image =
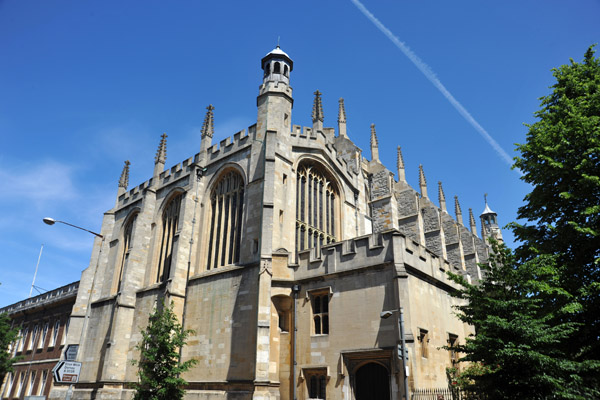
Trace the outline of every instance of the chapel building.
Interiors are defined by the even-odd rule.
[[[186,399],[399,399],[421,388],[447,387],[446,368],[455,364],[458,354],[440,347],[460,343],[473,331],[452,314],[459,301],[448,294],[457,286],[445,275],[448,270],[476,280],[482,276],[477,264],[488,260],[487,236],[502,239],[495,214],[487,206],[482,216],[482,238],[478,237],[475,219],[470,209],[465,227],[458,199],[454,198],[455,218],[448,213],[442,185],[438,184],[438,205],[429,196],[423,167],[419,167],[419,191],[406,184],[404,161],[398,146],[397,176],[380,162],[375,125],[371,126],[371,160],[349,139],[344,102],[340,98],[337,129],[324,126],[320,91],[315,92],[311,127],[292,125],[293,94],[290,84],[294,62],[279,46],[261,59],[262,79],[257,100],[257,123],[218,143],[213,143],[213,106],[208,106],[197,154],[165,170],[167,135],[161,137],[152,178],[128,190],[129,162],[123,168],[115,206],[104,214],[100,238],[96,238],[89,267],[83,271],[66,343],[79,345],[77,360],[83,363],[79,380],[73,389],[73,399],[132,399],[131,382],[137,381],[137,367],[131,363],[141,356],[135,348],[154,308],[164,299],[173,306],[184,328],[194,330],[182,352],[182,360],[196,359],[199,363],[183,376],[188,382]],[[55,385],[49,399],[64,399],[69,385]],[[406,344],[406,360],[397,354],[402,335]],[[403,312],[403,336],[398,325],[400,308]]]

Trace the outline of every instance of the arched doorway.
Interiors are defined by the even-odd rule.
[[[389,400],[390,398],[389,372],[385,367],[378,363],[370,362],[360,367],[355,374],[355,396],[356,400]]]

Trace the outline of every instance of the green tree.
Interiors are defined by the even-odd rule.
[[[541,256],[522,264],[517,264],[512,251],[493,242],[493,251],[488,264],[481,264],[485,277],[477,284],[471,284],[461,275],[450,274],[451,279],[462,287],[454,296],[466,300],[465,304],[458,307],[458,317],[475,328],[475,335],[466,339],[465,343],[453,348],[465,356],[460,361],[468,361],[467,367],[460,373],[453,371],[452,382],[489,400],[504,399],[531,399],[560,398],[578,398],[572,394],[570,379],[579,367],[578,363],[568,359],[559,346],[576,328],[576,324],[571,322],[552,324],[557,317],[564,317],[578,308],[571,296],[558,285],[558,277],[554,256]],[[543,307],[544,300],[548,295],[561,300],[563,307],[557,310],[549,310]]]
[[[19,359],[12,356],[10,350],[11,345],[18,339],[18,333],[17,329],[11,327],[11,321],[9,317],[6,313],[1,313],[0,316],[0,382],[3,381],[6,374],[13,371],[12,365]]]
[[[556,257],[558,285],[574,296],[581,307],[577,312],[559,317],[555,323],[566,321],[578,323],[579,328],[573,332],[563,349],[573,361],[582,361],[582,369],[575,375],[583,380],[581,390],[584,394],[598,393],[600,385],[600,225],[600,60],[594,56],[594,46],[590,46],[581,63],[572,61],[553,70],[556,81],[550,94],[541,98],[541,109],[534,114],[538,120],[529,127],[526,143],[517,146],[521,156],[516,158],[515,167],[523,172],[523,180],[533,186],[532,191],[525,197],[523,206],[519,208],[518,218],[527,221],[523,224],[512,224],[516,239],[521,242],[516,251],[519,262],[527,262],[541,255],[550,255]],[[545,301],[545,307],[560,309],[566,300],[549,296]]]
[[[179,376],[196,364],[197,360],[193,359],[181,363],[179,350],[186,344],[187,337],[192,334],[193,330],[184,330],[173,311],[173,302],[168,308],[162,301],[150,316],[148,326],[141,333],[143,337],[141,342],[136,347],[141,353],[140,361],[134,361],[139,367],[138,372],[139,382],[134,385],[136,392],[134,400],[175,400],[182,399],[185,392],[183,387],[187,382]]]

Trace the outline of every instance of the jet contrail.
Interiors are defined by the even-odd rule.
[[[375,26],[393,42],[425,76],[442,94],[451,104],[475,129],[492,147],[500,157],[504,161],[511,167],[514,162],[506,152],[474,118],[450,92],[448,91],[428,65],[419,58],[405,43],[401,41],[387,28],[358,0],[350,0]],[[515,169],[518,173],[522,175],[521,170]]]

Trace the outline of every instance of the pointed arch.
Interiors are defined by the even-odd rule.
[[[324,245],[337,241],[341,237],[340,214],[341,203],[339,185],[331,172],[321,163],[313,159],[307,159],[299,161],[297,169],[297,178],[296,205],[297,209],[296,220],[296,250],[300,251],[312,248],[320,248]]]
[[[173,193],[168,196],[162,207],[162,217],[161,219],[162,225],[157,272],[155,278],[155,282],[164,282],[170,277],[174,247],[179,231],[179,224],[181,205],[185,192],[180,189],[176,189]]]
[[[115,273],[111,290],[111,295],[120,292],[121,284],[131,249],[131,243],[136,220],[141,209],[137,208],[133,209],[125,219],[121,228],[120,239],[122,244],[120,247],[119,258],[116,264]]]
[[[207,269],[212,269],[227,265],[238,263],[240,259],[241,238],[243,218],[245,183],[243,175],[236,168],[226,167],[214,182],[210,191],[210,197],[207,256]]]

